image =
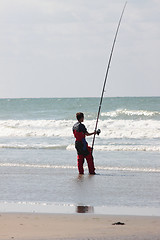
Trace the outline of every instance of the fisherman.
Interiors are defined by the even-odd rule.
[[[76,115],[78,122],[74,124],[73,129],[73,133],[76,139],[75,143],[75,147],[77,151],[77,159],[79,174],[84,174],[84,170],[83,166],[84,162],[84,158],[86,158],[88,166],[89,173],[94,175],[95,174],[95,170],[93,158],[92,153],[92,148],[88,146],[88,144],[86,141],[85,136],[90,136],[96,134],[98,134],[99,136],[100,130],[95,131],[89,134],[84,124],[81,123],[84,121],[84,114],[80,112],[79,111]]]

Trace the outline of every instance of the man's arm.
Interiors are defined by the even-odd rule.
[[[86,136],[90,136],[96,134],[96,131],[95,131],[91,133],[86,132],[85,134]]]
[[[97,133],[97,131],[96,131],[89,133],[86,128],[85,125],[81,124],[81,128],[82,132],[86,135],[84,136],[89,136],[93,135]]]

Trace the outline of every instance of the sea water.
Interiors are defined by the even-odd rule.
[[[73,136],[72,127],[76,120],[75,116],[76,112],[83,112],[85,115],[84,123],[90,133],[94,130],[99,102],[99,98],[75,98],[21,99],[0,99],[0,211],[10,211],[16,209],[14,204],[20,204],[36,206],[56,206],[52,212],[56,212],[57,206],[73,206],[83,212],[92,211],[97,208],[106,209],[126,207],[131,208],[148,208],[153,209],[160,214],[160,193],[159,189],[160,183],[160,97],[143,97],[135,98],[132,97],[128,98],[104,98],[98,126],[101,130],[101,134],[96,137],[94,149],[94,159],[97,175],[91,177],[88,173],[87,165],[85,162],[85,175],[79,176],[77,168],[76,151],[73,144],[75,140]],[[92,135],[86,139],[91,147],[92,142]]]

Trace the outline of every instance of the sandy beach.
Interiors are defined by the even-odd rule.
[[[154,240],[155,239],[160,240],[160,217],[119,216],[100,215],[88,214],[87,215],[81,214],[77,215],[65,214],[40,214],[4,213],[0,213],[0,240],[7,240],[11,239],[20,240],[41,240],[64,239],[119,239],[123,240],[128,239],[137,239],[135,240],[143,239],[147,240],[150,239]],[[113,223],[118,223],[116,222],[124,223],[124,225],[113,225]]]

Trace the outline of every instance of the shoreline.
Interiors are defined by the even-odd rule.
[[[85,214],[104,215],[110,215],[115,216],[113,215],[136,216],[144,216],[148,217],[152,216],[156,217],[160,217],[160,208],[152,207],[146,207],[128,206],[91,206],[80,204],[59,203],[31,202],[11,202],[3,201],[5,202],[0,202],[0,213],[8,213],[12,214],[16,213],[29,214],[35,213],[36,214],[66,214],[77,215],[81,213]]]
[[[0,240],[7,240],[11,239],[22,240],[37,240],[68,239],[98,239],[117,240],[134,239],[138,240],[143,239],[147,240],[151,239],[154,240],[159,239],[160,233],[160,217],[128,216],[105,215],[85,214],[51,214],[29,213],[0,213]],[[111,225],[118,222],[125,224],[123,225]]]

